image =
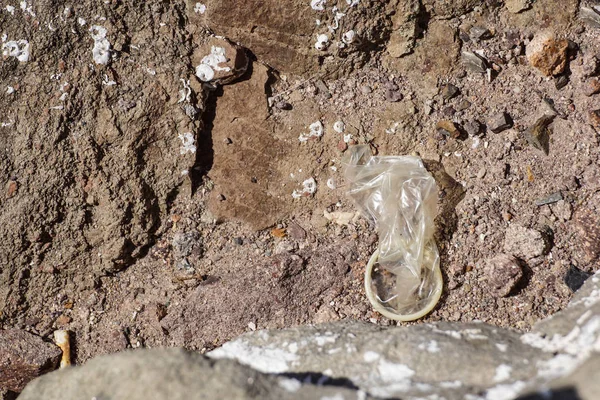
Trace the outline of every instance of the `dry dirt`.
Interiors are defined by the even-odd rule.
[[[326,1],[323,11],[311,9],[309,0],[263,1],[206,0],[203,11],[193,2],[86,1],[60,5],[49,0],[27,1],[23,10],[16,0],[0,1],[1,42],[28,40],[31,56],[24,62],[6,53],[0,62],[0,276],[0,327],[25,329],[47,338],[59,327],[74,333],[75,362],[130,347],[180,346],[206,351],[248,330],[352,319],[394,324],[372,311],[364,294],[362,278],[366,261],[377,246],[376,229],[361,217],[341,225],[327,219],[324,213],[356,211],[346,195],[340,161],[349,143],[369,144],[378,155],[420,154],[440,186],[437,239],[446,288],[437,309],[423,320],[480,321],[523,330],[566,305],[572,293],[563,278],[572,266],[588,272],[598,270],[600,226],[599,118],[589,112],[600,108],[600,95],[588,94],[600,69],[598,29],[578,19],[578,1],[537,0],[530,8],[513,14],[502,1],[360,0]],[[193,73],[213,33],[237,42],[250,61],[245,73],[214,85],[201,82]],[[565,71],[547,78],[527,61],[526,46],[542,29],[567,40]],[[523,275],[514,287],[497,289],[503,277],[491,276],[486,263],[505,252],[517,258]],[[105,27],[111,48],[108,65],[93,63],[91,25]],[[557,115],[548,126],[548,154],[532,145],[529,129],[554,107]],[[485,58],[490,72],[479,73],[467,66],[461,53],[475,51]],[[323,137],[302,142],[298,138],[317,120],[324,126]],[[337,24],[326,50],[315,49],[316,37]],[[317,183],[315,195],[292,197],[310,177]],[[509,129],[494,129],[501,112],[509,114]],[[442,120],[455,122],[456,133],[435,129]],[[560,197],[540,206],[538,202],[560,191]],[[333,130],[335,121],[344,121],[344,133]],[[343,34],[354,30],[353,41]]]

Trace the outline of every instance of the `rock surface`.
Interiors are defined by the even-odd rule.
[[[18,392],[22,390],[28,382],[35,378],[56,368],[61,357],[62,353],[58,347],[51,343],[44,342],[40,337],[24,331],[16,329],[7,329],[5,330],[0,330],[0,390],[7,390]]]
[[[356,390],[338,386],[327,387],[308,384],[286,377],[278,377],[264,374],[230,361],[212,361],[203,356],[178,349],[163,349],[126,352],[94,359],[84,366],[58,371],[32,383],[21,394],[18,399],[31,400],[44,399],[48,400],[113,399],[143,400],[152,399],[170,399],[174,400],[197,399],[214,399],[225,398],[235,400],[258,399],[311,399],[318,398],[340,399],[351,395],[356,397]],[[372,398],[363,393],[362,399]]]
[[[77,399],[104,396],[108,398],[147,399],[221,398],[224,394],[233,399],[310,399],[399,398],[410,400],[429,398],[453,400],[466,399],[487,400],[523,398],[534,398],[543,391],[545,398],[577,398],[583,400],[594,400],[598,389],[597,379],[592,379],[600,362],[597,354],[600,335],[600,277],[597,273],[585,283],[565,310],[537,324],[531,332],[523,334],[481,323],[440,323],[401,327],[387,327],[355,322],[344,322],[279,330],[258,331],[246,334],[209,353],[209,358],[175,349],[165,350],[141,350],[97,358],[83,366],[55,372],[34,380],[25,389],[19,399]],[[577,397],[559,397],[569,393]]]

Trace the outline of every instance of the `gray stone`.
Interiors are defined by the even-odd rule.
[[[122,399],[133,400],[162,399],[166,400],[209,399],[303,399],[326,398],[334,399],[363,397],[363,399],[372,398],[353,389],[340,386],[320,386],[285,377],[269,376],[227,360],[216,361],[181,349],[155,349],[124,352],[95,358],[83,366],[60,370],[46,375],[30,383],[21,394],[19,400],[39,400]]]
[[[462,61],[464,65],[469,71],[482,74],[486,73],[487,69],[487,62],[484,58],[473,52],[463,51],[462,54]]]
[[[507,229],[505,233],[504,249],[506,253],[525,260],[529,260],[545,254],[549,251],[549,244],[547,238],[539,231],[534,229],[530,229],[517,224],[511,224]]]
[[[463,399],[466,394],[479,392],[500,382],[525,380],[535,375],[536,352],[522,343],[515,332],[479,323],[466,324],[450,323],[427,324],[407,327],[384,328],[376,325],[360,323],[339,323],[308,327],[302,327],[277,331],[266,331],[247,334],[208,354],[211,358],[224,359],[233,359],[266,373],[291,374],[310,371],[327,375],[335,379],[348,379],[362,390],[376,396],[408,399],[433,395],[448,399]]]
[[[556,203],[557,202],[563,200],[563,197],[561,192],[556,192],[549,195],[535,201],[535,205],[540,206]]]
[[[469,35],[470,39],[477,40],[487,39],[491,37],[492,36],[488,28],[483,27],[479,26],[473,26],[469,31]]]
[[[487,121],[487,125],[490,130],[494,133],[499,133],[505,130],[510,128],[512,126],[512,122],[510,118],[507,113],[502,112],[493,116]]]
[[[579,15],[580,19],[588,24],[594,28],[600,28],[600,13],[594,8],[586,7],[582,7]]]
[[[463,127],[466,133],[470,136],[481,136],[482,134],[482,126],[478,121],[474,120],[475,121],[470,121],[466,123],[465,123]]]

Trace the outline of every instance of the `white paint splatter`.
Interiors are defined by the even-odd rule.
[[[79,16],[77,21],[80,26],[85,26],[86,24],[86,20],[83,18]]]
[[[8,86],[7,89],[6,93],[10,95],[11,94],[15,92],[15,90],[12,86]]]
[[[334,190],[336,189],[336,185],[334,180],[333,178],[329,178],[326,183],[326,184],[329,189]]]
[[[179,134],[178,136],[182,143],[182,146],[180,150],[180,154],[192,153],[196,153],[195,139],[191,132],[185,132],[187,133]]]
[[[7,5],[6,7],[6,11],[10,13],[12,15],[14,15],[15,7],[10,5]]]
[[[89,30],[94,41],[94,45],[92,51],[93,55],[93,59],[96,64],[100,64],[105,65],[109,63],[110,59],[110,43],[106,37],[107,32],[106,28],[97,25],[93,25]]]

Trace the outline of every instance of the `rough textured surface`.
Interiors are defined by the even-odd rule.
[[[266,375],[233,362],[225,361],[212,361],[202,356],[178,349],[125,352],[107,357],[100,357],[91,361],[83,367],[77,367],[53,373],[29,385],[18,398],[23,400],[54,399],[75,400],[84,399],[126,399],[130,400],[165,399],[179,400],[190,399],[210,399],[225,398],[234,400],[251,399],[313,399],[317,397],[333,399],[340,399],[350,395],[356,396],[356,391],[342,387],[319,387],[287,378]],[[363,394],[362,399],[371,398]]]
[[[598,76],[598,30],[579,18],[579,0],[537,0],[520,13],[509,12],[504,1],[360,1],[353,7],[345,0],[330,0],[313,10],[310,0],[141,3],[129,0],[104,3],[85,0],[68,6],[47,0],[25,1],[5,0],[0,8],[4,56],[0,61],[0,171],[0,326],[27,330],[47,339],[58,326],[74,332],[74,361],[80,364],[97,355],[132,348],[171,345],[207,351],[247,331],[350,319],[386,326],[395,324],[372,311],[364,295],[362,278],[366,261],[378,245],[375,232],[347,199],[341,160],[349,145],[366,144],[381,155],[420,154],[440,185],[436,235],[446,287],[441,303],[424,321],[477,321],[527,331],[538,321],[565,307],[573,293],[563,278],[572,265],[589,273],[598,269],[597,240],[591,241],[597,221],[584,215],[598,215],[600,113],[597,94],[586,96],[589,82]],[[525,260],[524,276],[510,296],[496,297],[487,284],[486,260],[504,252],[506,233],[512,224],[544,233],[550,241],[542,255]],[[546,80],[527,60],[527,48],[544,29],[570,41],[564,73]],[[236,55],[247,55],[251,62],[245,75],[219,76],[227,85],[200,82],[195,70],[209,54],[215,67],[237,69],[229,50],[237,42]],[[549,155],[527,143],[526,133],[552,104],[557,115],[548,131]],[[511,115],[512,126],[494,135],[484,123],[502,111]],[[436,123],[446,120],[465,133],[457,138],[436,133]],[[10,55],[13,41],[28,40],[29,61]],[[461,61],[461,51],[479,55],[477,73],[471,73]],[[329,46],[316,50],[317,33],[327,35]],[[320,122],[323,135],[300,141]],[[443,91],[452,85],[459,90],[453,97]],[[306,180],[315,193],[302,191]],[[392,57],[393,46],[405,55]],[[563,200],[547,202],[558,192]],[[106,28],[107,47],[99,27]]]
[[[40,337],[24,331],[16,329],[7,329],[5,330],[0,330],[0,390],[8,390],[16,392],[21,391],[28,382],[35,378],[56,368],[61,357],[62,353],[58,347],[51,343],[44,342]]]
[[[511,256],[502,254],[488,261],[486,271],[490,288],[496,296],[503,297],[508,296],[518,283],[523,275],[522,266],[520,265],[518,260]]]
[[[209,353],[209,359],[179,350],[140,350],[94,359],[84,366],[56,372],[37,379],[28,385],[20,399],[67,399],[90,398],[100,394],[113,398],[144,399],[217,398],[226,393],[228,398],[355,399],[379,398],[472,400],[490,400],[522,398],[575,398],[583,400],[593,400],[597,394],[598,384],[592,377],[598,365],[598,341],[600,337],[600,277],[597,273],[580,290],[565,310],[536,325],[532,332],[523,334],[481,323],[439,323],[405,327],[387,327],[355,322],[343,322],[278,330],[258,331],[246,334]],[[227,359],[239,361],[244,367]]]
[[[547,252],[549,245],[548,240],[539,230],[531,229],[513,223],[506,231],[504,245],[504,250],[507,253],[526,260],[532,259],[540,256]]]

